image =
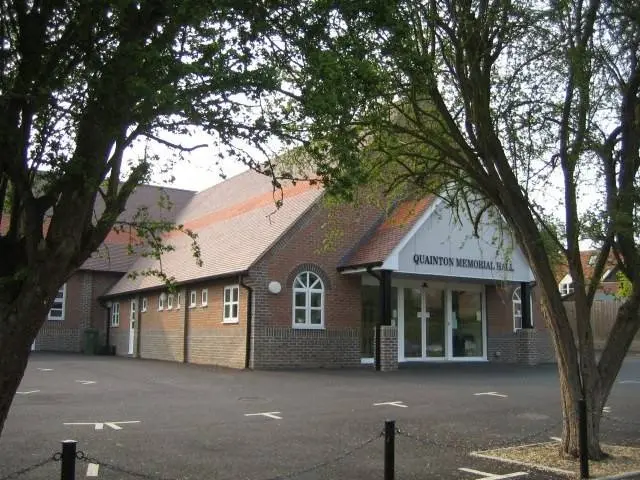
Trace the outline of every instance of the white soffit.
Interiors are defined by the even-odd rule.
[[[403,273],[512,282],[530,282],[534,280],[533,274],[522,252],[498,214],[494,214],[490,219],[485,211],[478,227],[478,237],[474,237],[472,220],[465,213],[458,218],[449,205],[438,198],[426,211],[388,257],[381,268]]]

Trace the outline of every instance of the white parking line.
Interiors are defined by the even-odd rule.
[[[477,475],[482,475],[475,480],[496,480],[521,477],[528,475],[528,472],[516,472],[508,474],[495,474],[489,473],[467,468],[459,468],[460,471]]]
[[[403,408],[407,408],[409,407],[403,403],[405,402],[401,401],[392,401],[388,402],[374,403],[373,406],[393,406]]]
[[[75,380],[76,383],[80,383],[84,385],[96,384],[97,383],[96,381],[82,380]]]
[[[625,380],[618,382],[621,384],[640,384],[640,380]]]
[[[493,396],[505,398],[508,397],[507,395],[498,393],[499,392],[482,392],[478,393],[475,393],[472,395],[477,396]]]
[[[139,421],[119,421],[117,422],[65,422],[64,425],[69,425],[73,426],[78,425],[84,426],[85,425],[93,425],[95,430],[103,430],[105,425],[109,427],[114,430],[122,430],[121,424],[136,424],[141,422]]]
[[[263,412],[259,413],[255,413],[245,414],[243,415],[247,417],[254,416],[264,416],[273,419],[282,419],[281,415],[280,417],[281,412]]]
[[[39,390],[32,390],[30,391],[18,391],[15,393],[22,395],[28,395],[33,393],[37,393],[41,391]]]
[[[97,477],[99,472],[99,464],[92,463],[88,463],[86,475],[88,477]]]
[[[46,372],[53,371],[53,369],[49,368],[36,368],[40,371]]]

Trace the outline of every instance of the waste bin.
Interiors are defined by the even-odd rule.
[[[88,355],[94,355],[97,353],[98,349],[99,333],[98,329],[92,328],[88,328],[84,330],[84,353]]]

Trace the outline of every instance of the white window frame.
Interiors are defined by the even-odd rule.
[[[223,323],[239,323],[239,302],[240,298],[239,289],[239,285],[231,285],[225,287],[223,291]],[[233,316],[233,311],[235,305],[236,309],[236,317]],[[234,290],[237,294],[236,300],[234,302]],[[227,292],[229,292],[229,301],[227,301]],[[227,308],[228,306],[229,316],[226,315]]]
[[[190,299],[189,308],[195,308],[197,305],[197,294],[195,290],[192,290],[190,293]]]
[[[120,323],[120,303],[118,302],[114,302],[112,303],[111,312],[111,321],[110,326],[113,327],[119,327]]]
[[[208,289],[202,289],[201,294],[201,305],[202,307],[206,307],[208,304]]]
[[[54,299],[54,304],[57,299],[57,295],[62,291],[62,299],[61,304],[62,302],[61,308],[57,308],[54,310],[61,310],[61,316],[52,316],[51,311],[53,308],[53,302],[52,307],[49,311],[47,316],[48,320],[55,321],[65,321],[66,305],[66,283],[61,286],[56,293],[56,297]]]
[[[178,292],[176,296],[176,309],[180,309],[181,308],[182,298],[182,292]]]
[[[168,294],[167,299],[167,310],[171,310],[173,309],[173,305],[174,295],[172,294]]]
[[[514,332],[522,329],[522,308],[521,291],[521,287],[517,287],[513,292],[512,297],[512,304],[513,324],[513,328]],[[530,303],[530,309],[529,307],[531,327],[535,326],[534,325],[533,306],[531,294],[529,297]],[[516,316],[516,304],[520,304],[520,315]],[[516,318],[519,317],[520,319],[520,327],[516,326]]]
[[[147,296],[142,298],[141,311],[142,313],[147,312],[148,302]]]
[[[321,277],[313,271],[302,271],[294,279],[292,287],[292,324],[293,328],[302,329],[324,329],[324,315],[325,293],[324,284]],[[320,293],[321,302],[319,307],[311,307],[311,293]],[[320,311],[320,324],[311,324],[311,310]],[[305,293],[305,305],[302,307],[296,305],[296,293]],[[305,323],[296,323],[296,310],[305,310]],[[309,279],[308,275],[312,275],[317,279],[312,282]],[[305,287],[297,286],[298,281]],[[318,284],[320,288],[312,288]],[[307,279],[304,283],[302,278]]]
[[[165,294],[164,293],[160,293],[158,297],[158,311],[163,311],[164,309],[164,298]]]

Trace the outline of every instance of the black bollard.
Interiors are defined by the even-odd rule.
[[[589,479],[589,461],[588,444],[587,415],[586,400],[583,398],[578,400],[579,412],[579,438],[580,472],[580,479]]]
[[[387,420],[385,423],[384,437],[385,435],[384,452],[384,480],[394,480],[395,474],[395,420]]]
[[[75,472],[76,450],[77,442],[74,440],[66,440],[62,442],[61,469],[61,480],[75,480]]]

